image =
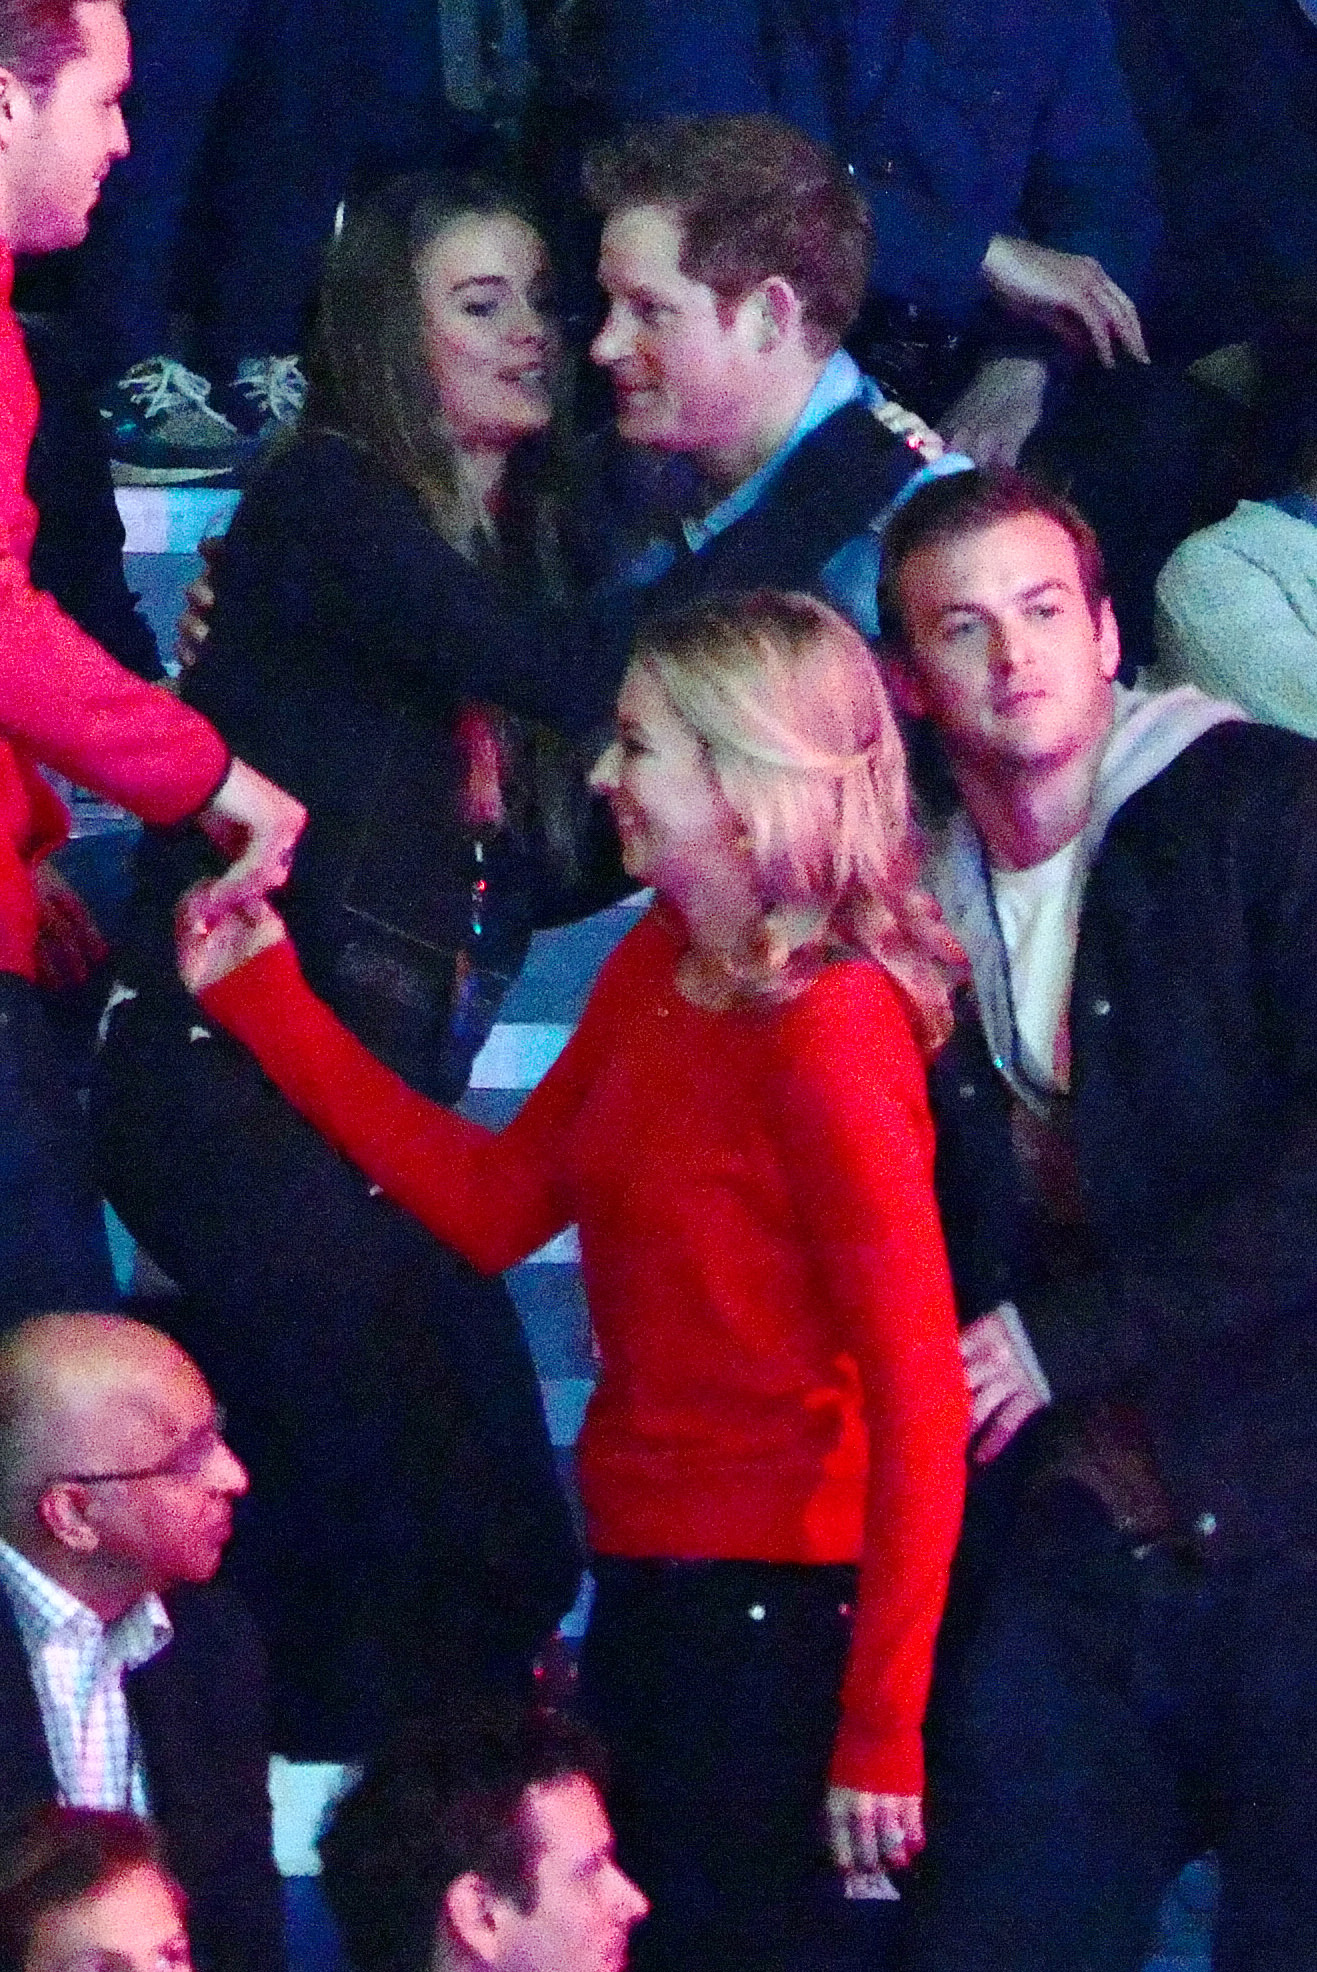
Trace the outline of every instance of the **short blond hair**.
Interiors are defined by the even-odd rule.
[[[704,602],[642,629],[635,654],[700,740],[718,784],[741,823],[757,870],[764,913],[762,933],[740,979],[749,988],[769,995],[791,990],[829,961],[849,953],[881,965],[902,990],[919,1043],[930,1053],[946,1038],[952,1024],[951,993],[965,962],[934,901],[917,885],[921,855],[900,734],[872,654],[861,635],[833,609],[808,595],[762,590],[744,596]]]

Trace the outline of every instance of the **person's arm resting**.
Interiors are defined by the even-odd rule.
[[[1215,529],[1185,541],[1173,554],[1158,577],[1156,629],[1159,657],[1171,680],[1191,682],[1213,695],[1233,700],[1257,718],[1317,738],[1317,528],[1312,528],[1311,613],[1305,618],[1278,571],[1215,538]]]

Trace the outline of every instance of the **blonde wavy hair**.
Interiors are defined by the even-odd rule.
[[[704,747],[711,772],[741,823],[756,868],[763,907],[762,925],[733,974],[742,991],[774,998],[793,992],[833,959],[859,955],[881,966],[902,990],[920,1046],[930,1054],[945,1040],[952,1026],[951,995],[966,963],[934,900],[917,885],[922,851],[913,817],[903,744],[872,654],[861,635],[835,611],[808,595],[762,590],[742,596],[704,602],[641,629],[634,660],[654,678]]]

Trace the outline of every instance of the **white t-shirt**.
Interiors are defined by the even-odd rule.
[[[1050,858],[1025,870],[991,869],[991,882],[1000,928],[1008,959],[1018,1047],[1025,1072],[1042,1087],[1064,1093],[1069,1089],[1070,1057],[1068,1011],[1076,947],[1081,896],[1080,839],[1078,835]]]

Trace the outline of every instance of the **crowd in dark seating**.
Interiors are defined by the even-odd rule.
[[[0,1958],[27,1972],[277,1969],[284,1961],[266,1774],[269,1753],[366,1765],[324,1835],[325,1890],[356,1972],[746,1972],[1139,1972],[1176,1872],[1215,1852],[1219,1972],[1301,1972],[1316,1951],[1317,1287],[1317,865],[1317,23],[1308,0],[924,0],[850,8],[835,0],[572,0],[551,10],[409,7],[0,0],[0,1440]],[[654,902],[604,966],[572,1041],[511,1124],[491,1133],[455,1109],[534,933],[644,889]],[[599,1364],[568,1505],[505,1269],[575,1223]],[[243,488],[191,594],[172,681],[125,583],[113,483]],[[107,940],[79,898],[60,791],[72,786],[143,822],[131,903],[102,867]],[[109,1262],[106,1198],[172,1292],[125,1303]],[[578,1670],[555,1637],[589,1562],[594,1604]]]

